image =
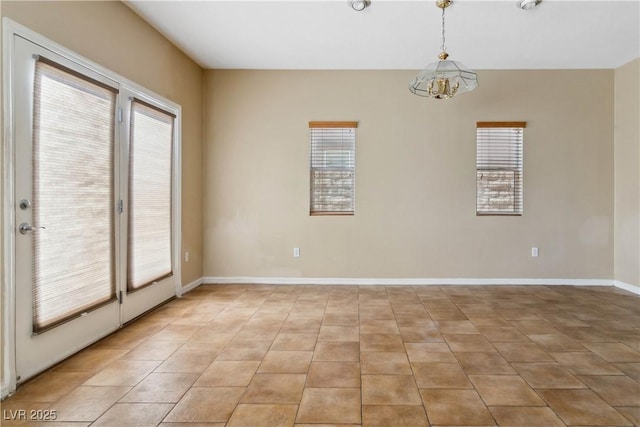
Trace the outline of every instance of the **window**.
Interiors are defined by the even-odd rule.
[[[32,233],[33,249],[33,333],[39,333],[93,308],[115,299],[115,282],[114,261],[115,237],[113,199],[114,122],[117,90],[41,57],[37,57],[35,68],[33,123],[33,224],[43,227],[42,231]],[[74,238],[72,246],[68,244],[70,238]]]
[[[477,137],[476,180],[477,186],[476,209],[477,215],[523,215],[523,131],[526,126],[526,122],[477,122]]]
[[[353,215],[355,204],[355,131],[357,127],[357,122],[309,122],[310,146],[310,215]]]
[[[172,274],[171,234],[172,174],[172,163],[174,124],[175,115],[167,112],[134,98],[132,102],[131,110],[129,174],[129,227],[128,242],[129,250],[127,290],[134,291]]]

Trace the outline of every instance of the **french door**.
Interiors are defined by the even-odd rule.
[[[124,324],[175,295],[176,291],[174,248],[174,234],[172,230],[174,206],[173,180],[175,176],[173,155],[175,116],[139,98],[129,93],[123,107],[123,137],[127,142],[123,147],[121,158],[123,164],[128,164],[121,174],[128,178],[121,180],[120,193],[126,195],[121,204],[121,225],[127,232],[122,234],[122,247],[120,260],[121,272],[121,294],[123,301],[121,308],[121,320]]]
[[[101,73],[14,34],[12,64],[12,96],[14,144],[15,302],[15,369],[17,383],[23,381],[115,330],[123,324],[175,295],[173,205],[175,115],[160,108],[144,95]]]

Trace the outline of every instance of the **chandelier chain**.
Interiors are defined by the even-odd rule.
[[[445,39],[445,9],[443,6],[442,11],[442,39],[441,52],[446,52]]]

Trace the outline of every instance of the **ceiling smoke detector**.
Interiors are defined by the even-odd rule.
[[[349,0],[350,7],[354,10],[357,11],[362,11],[369,6],[370,6],[371,2],[370,0]]]
[[[524,10],[530,10],[538,6],[542,1],[543,0],[519,0],[517,3],[517,7],[518,7]]]

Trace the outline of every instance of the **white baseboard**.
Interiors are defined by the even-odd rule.
[[[182,287],[182,291],[181,294],[183,295],[188,292],[194,289],[204,283],[204,278],[200,278]]]
[[[224,277],[206,276],[202,278],[202,283],[209,284],[264,284],[287,285],[376,285],[391,286],[395,285],[406,286],[433,285],[558,285],[591,286],[614,286],[614,281],[610,279],[555,279],[505,278],[484,279],[476,278],[361,278],[317,278],[295,277],[254,277],[246,276]]]
[[[640,296],[640,286],[638,286],[626,283],[621,281],[615,280],[614,282],[614,286],[618,288],[620,288]]]

